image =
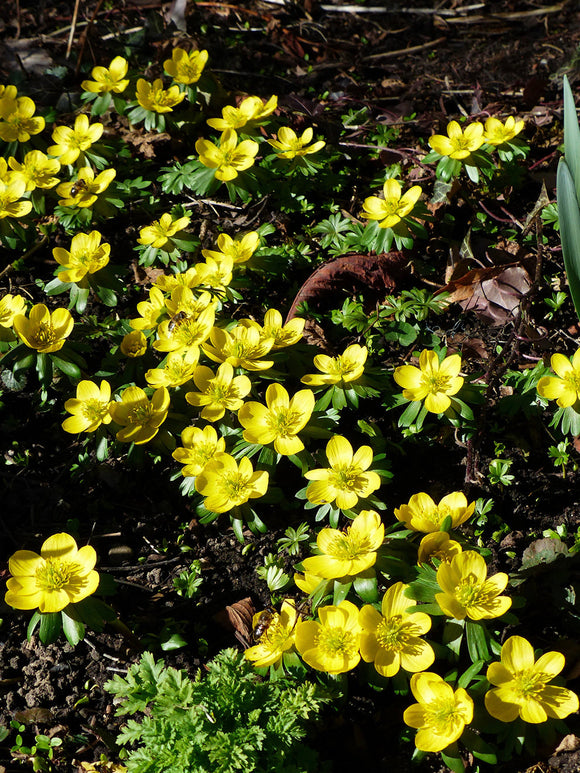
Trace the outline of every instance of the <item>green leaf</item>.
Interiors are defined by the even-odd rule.
[[[557,173],[557,200],[560,219],[560,230],[565,270],[577,316],[580,320],[580,211],[573,178],[566,162],[561,158]]]
[[[468,728],[466,728],[461,737],[461,741],[470,752],[477,758],[489,764],[494,765],[497,763],[497,757],[492,746],[487,743],[478,735]]]
[[[39,639],[44,644],[50,644],[55,642],[59,635],[62,629],[62,622],[61,613],[55,613],[48,613],[40,614]]]
[[[343,582],[338,579],[334,581],[334,589],[333,604],[336,606],[345,600],[352,586],[352,582]]]
[[[53,365],[59,370],[71,378],[76,380],[81,378],[82,373],[79,367],[74,363],[66,359],[53,354],[51,356]]]
[[[353,585],[355,591],[362,601],[369,603],[375,603],[378,599],[378,589],[376,572],[372,569],[371,569],[358,575],[354,578]]]
[[[577,201],[580,201],[580,130],[573,95],[567,77],[563,77],[564,125],[564,133],[565,159],[575,186]]]
[[[442,760],[453,773],[465,773],[465,767],[457,749],[456,743],[451,747],[449,747],[445,750],[441,751]]]
[[[462,674],[457,683],[457,686],[465,689],[470,683],[474,676],[476,676],[480,671],[484,663],[484,660],[477,660]]]
[[[486,661],[490,659],[490,655],[487,642],[486,630],[480,622],[467,619],[465,621],[465,628],[468,650],[473,663],[480,661]]]
[[[64,633],[66,638],[71,645],[71,646],[75,646],[84,638],[85,632],[85,626],[81,621],[69,616],[64,609],[61,614],[62,616],[62,624]]]

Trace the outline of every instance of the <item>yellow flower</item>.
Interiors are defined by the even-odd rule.
[[[552,400],[556,400],[558,406],[564,408],[574,405],[580,397],[580,348],[573,355],[572,360],[559,353],[552,355],[551,360],[551,367],[557,376],[545,376],[540,379],[537,385],[537,390],[541,397]]]
[[[130,333],[126,334],[121,341],[120,348],[121,353],[130,358],[136,358],[145,355],[147,348],[147,339],[143,332],[139,330],[135,330]]]
[[[101,761],[96,763],[80,762],[81,769],[81,773],[127,773],[127,768],[121,764],[108,761],[103,759],[103,755],[101,755]]]
[[[372,510],[365,510],[356,516],[349,527],[343,532],[337,529],[323,528],[317,536],[317,544],[320,554],[306,558],[302,562],[305,574],[315,575],[323,579],[332,579],[360,574],[375,565],[377,555],[376,551],[382,546],[384,538],[384,527],[378,514]]]
[[[24,314],[26,302],[23,296],[19,295],[5,294],[0,300],[0,327],[7,328],[12,328],[15,316]]]
[[[284,325],[281,313],[275,309],[269,309],[265,314],[263,326],[259,326],[254,320],[242,320],[242,324],[249,326],[254,326],[259,332],[262,340],[273,339],[272,350],[284,348],[296,344],[302,337],[305,324],[305,320],[297,317],[291,319],[288,323]]]
[[[397,384],[403,388],[403,397],[413,402],[424,400],[424,406],[426,410],[437,414],[445,412],[451,404],[450,395],[454,395],[461,389],[464,379],[458,375],[461,369],[461,357],[457,354],[446,357],[440,362],[436,352],[428,350],[422,350],[419,360],[419,368],[411,365],[406,365],[395,368],[394,379]]]
[[[40,555],[28,550],[19,550],[9,560],[9,570],[12,576],[7,582],[6,603],[16,609],[25,610],[38,609],[40,613],[53,613],[62,611],[71,603],[77,603],[94,593],[97,589],[99,582],[99,575],[94,569],[97,557],[93,547],[86,545],[79,549],[73,537],[65,533],[51,535],[42,545]]]
[[[187,287],[191,288],[199,286],[199,280],[195,265],[184,272],[173,274],[163,274],[157,277],[154,283],[154,286],[165,292],[171,292],[178,287]]]
[[[501,662],[494,662],[487,668],[487,680],[496,687],[485,694],[485,706],[490,715],[503,722],[512,722],[519,716],[525,722],[536,724],[545,722],[548,717],[562,719],[579,710],[578,696],[571,690],[548,683],[561,672],[565,664],[564,655],[559,652],[547,652],[535,662],[533,646],[524,638],[519,636],[512,636],[506,640],[501,649]]]
[[[439,532],[446,518],[451,517],[451,528],[455,528],[466,521],[474,513],[475,503],[468,504],[465,495],[460,492],[454,492],[443,497],[437,506],[429,495],[425,493],[419,493],[412,496],[408,503],[395,510],[395,515],[398,520],[404,523],[410,529],[426,533]]]
[[[204,406],[200,414],[203,419],[213,422],[222,418],[227,410],[238,411],[242,406],[244,397],[248,395],[251,389],[250,379],[244,375],[234,376],[234,371],[231,363],[225,362],[218,367],[215,375],[211,369],[205,366],[198,366],[193,375],[193,380],[200,392],[186,392],[186,401],[195,407]]]
[[[17,142],[22,143],[27,142],[31,136],[38,134],[45,129],[45,119],[39,116],[34,117],[36,107],[34,101],[28,97],[11,98],[5,98],[0,103],[0,138],[6,142]]]
[[[0,115],[3,115],[6,110],[6,104],[13,100],[17,99],[17,87],[13,85],[0,85]]]
[[[195,479],[196,490],[205,497],[204,505],[209,510],[216,513],[224,513],[247,502],[249,499],[258,498],[264,495],[268,489],[269,475],[264,471],[258,471],[254,472],[251,461],[245,456],[240,459],[239,465],[233,457],[225,453],[220,453],[208,462],[201,473]]]
[[[325,141],[317,141],[309,145],[313,137],[313,129],[310,127],[305,130],[299,138],[290,127],[283,127],[278,130],[276,140],[268,140],[268,143],[278,151],[278,158],[290,159],[316,153],[326,145]]]
[[[266,629],[259,638],[258,643],[245,650],[244,654],[245,658],[251,661],[257,667],[266,667],[278,664],[282,660],[283,654],[294,646],[294,633],[298,615],[296,608],[291,600],[285,600],[282,604],[280,613],[274,613]],[[257,612],[253,619],[254,629],[258,623],[263,612]]]
[[[111,422],[109,407],[111,399],[111,388],[108,381],[102,380],[99,388],[93,381],[83,380],[77,385],[76,398],[72,398],[66,401],[64,406],[66,411],[73,415],[64,420],[62,427],[67,433],[93,432],[100,426]]]
[[[209,308],[215,309],[215,305],[209,292],[205,291],[196,296],[192,292],[191,288],[184,285],[180,285],[175,287],[171,292],[171,297],[165,301],[166,307],[168,312],[173,318],[173,329],[180,322],[176,318],[181,311],[185,314],[187,318],[197,318],[204,311]],[[171,326],[170,320],[167,326]]]
[[[196,268],[199,284],[204,287],[208,287],[216,290],[218,294],[223,292],[230,283],[232,279],[233,262],[230,257],[217,261],[207,256],[205,263],[197,263]]]
[[[259,371],[266,370],[272,367],[273,361],[260,359],[272,349],[273,339],[262,340],[259,331],[254,328],[238,325],[230,331],[226,331],[220,328],[214,327],[210,334],[211,344],[205,344],[203,348],[207,355],[215,362],[228,362],[235,367],[241,367],[249,371]]]
[[[164,69],[173,79],[177,83],[188,85],[192,84],[198,81],[208,60],[208,52],[205,50],[195,50],[188,53],[183,49],[176,47],[172,52],[172,58],[163,62]]]
[[[169,353],[167,360],[163,368],[157,368],[148,370],[145,374],[145,378],[149,386],[156,387],[164,386],[169,387],[178,387],[190,381],[194,374],[198,362],[199,352],[195,350],[182,350],[182,351]]]
[[[491,145],[498,146],[508,142],[521,132],[524,126],[524,121],[520,119],[516,121],[513,116],[509,116],[506,120],[504,124],[495,117],[490,117],[485,121],[484,141]]]
[[[58,308],[51,313],[44,304],[36,304],[31,308],[29,318],[22,314],[16,315],[13,322],[14,330],[27,346],[42,353],[50,353],[60,350],[73,329],[74,322],[69,310],[62,308]]]
[[[450,563],[442,563],[437,570],[436,580],[443,592],[435,595],[436,601],[445,615],[462,621],[466,616],[473,620],[489,619],[501,616],[511,607],[512,602],[510,598],[499,595],[507,587],[508,575],[502,571],[487,579],[487,569],[485,561],[481,555],[474,551],[465,551],[453,558]]]
[[[254,163],[255,158],[260,146],[252,140],[244,140],[238,144],[238,137],[234,130],[228,129],[221,134],[219,146],[206,139],[198,139],[195,145],[195,149],[199,156],[200,163],[209,168],[216,169],[215,175],[216,179],[227,182],[236,178],[239,172],[250,168]]]
[[[366,498],[381,485],[380,475],[373,471],[365,472],[372,463],[373,455],[371,447],[363,445],[354,453],[350,442],[342,436],[336,435],[331,438],[326,447],[326,454],[330,465],[330,469],[315,469],[305,473],[305,477],[311,481],[306,490],[307,499],[315,504],[330,503],[336,501],[336,507],[347,510],[355,506],[359,498]]]
[[[84,152],[101,138],[104,128],[103,124],[97,123],[90,125],[88,116],[80,113],[75,120],[74,127],[60,126],[56,127],[52,134],[52,139],[56,144],[49,147],[47,151],[51,156],[57,156],[61,165],[73,164],[77,160],[81,165],[84,161]]]
[[[158,328],[158,338],[153,345],[156,350],[165,352],[191,350],[199,356],[199,347],[208,337],[215,321],[215,307],[211,305],[204,309],[198,316],[175,318],[161,322]]]
[[[15,158],[10,157],[8,162],[10,166],[14,171],[12,179],[21,179],[25,181],[27,191],[35,190],[36,188],[49,189],[53,187],[59,182],[57,177],[53,176],[59,172],[61,165],[57,159],[50,158],[45,154],[37,150],[26,153],[23,162],[19,163]]]
[[[184,465],[181,472],[184,477],[196,477],[201,473],[207,464],[211,460],[218,454],[222,454],[225,450],[225,439],[218,436],[214,428],[208,424],[203,430],[197,427],[187,427],[181,432],[182,447],[177,447],[173,452],[172,457]]]
[[[278,384],[273,383],[269,385],[266,391],[266,406],[254,401],[245,403],[238,411],[238,420],[244,428],[243,437],[247,442],[265,445],[273,442],[275,451],[283,455],[290,455],[298,453],[304,448],[304,444],[297,435],[307,424],[311,416],[315,402],[314,393],[310,390],[300,390],[290,399],[289,395],[285,388]]]
[[[368,197],[364,200],[362,218],[379,221],[379,228],[390,228],[394,226],[411,213],[422,192],[421,186],[416,185],[411,187],[405,194],[401,195],[402,188],[401,183],[394,179],[387,179],[383,187],[384,199],[374,196]]]
[[[116,56],[111,62],[108,68],[101,66],[97,66],[93,68],[91,73],[93,80],[84,80],[81,84],[82,89],[88,92],[102,94],[111,92],[118,93],[122,93],[129,84],[129,80],[125,78],[128,70],[128,64],[127,60],[120,56]]]
[[[142,301],[137,304],[137,308],[140,318],[130,319],[130,326],[136,330],[154,330],[166,312],[165,302],[165,298],[162,292],[156,287],[152,287],[149,291],[149,301]]]
[[[463,132],[459,123],[455,121],[451,121],[447,127],[447,136],[441,135],[434,135],[427,141],[432,149],[442,156],[447,156],[451,158],[460,160],[468,158],[472,153],[481,147],[485,140],[483,135],[484,129],[483,124],[475,122],[466,127],[465,132]]]
[[[58,263],[68,269],[58,274],[61,282],[77,283],[88,273],[92,274],[100,270],[109,263],[110,247],[108,243],[101,244],[102,233],[95,230],[88,234],[78,233],[72,238],[70,251],[58,247],[53,249],[53,256]]]
[[[385,677],[392,677],[402,668],[411,673],[423,671],[431,666],[435,659],[435,654],[431,646],[420,637],[431,629],[431,620],[428,615],[419,611],[409,612],[408,610],[415,607],[417,602],[405,596],[404,591],[408,586],[401,582],[397,582],[386,591],[383,598],[380,613],[372,606],[367,604],[360,610],[359,619],[362,629],[360,650],[364,662],[373,662],[377,672]]]
[[[317,609],[319,621],[302,621],[297,624],[295,635],[295,645],[303,660],[314,669],[331,674],[340,674],[351,670],[357,666],[360,660],[359,650],[361,634],[361,627],[359,621],[359,610],[352,602],[344,600],[337,606],[325,606]]]
[[[254,253],[259,245],[260,237],[257,232],[252,231],[234,239],[226,234],[219,234],[217,241],[218,251],[207,250],[202,250],[202,255],[206,258],[212,258],[217,261],[223,260],[227,258],[231,258],[234,265],[247,262]]]
[[[112,402],[109,409],[113,420],[123,428],[116,433],[117,440],[124,442],[133,442],[138,445],[147,443],[157,435],[160,426],[166,419],[170,403],[170,397],[167,388],[161,387],[156,390],[150,400],[142,389],[134,385],[124,390],[121,396],[121,401]]]
[[[140,230],[140,237],[137,242],[144,245],[150,245],[154,248],[162,248],[180,231],[187,227],[190,222],[190,218],[186,216],[174,220],[171,214],[165,212],[159,220],[154,221],[151,225],[144,227]],[[175,249],[172,243],[167,247],[168,251]]]
[[[258,96],[250,96],[243,100],[238,107],[227,106],[222,109],[222,118],[207,119],[207,124],[214,129],[221,131],[232,129],[236,130],[245,126],[251,122],[254,126],[272,113],[277,107],[277,96],[272,96],[265,105]]]
[[[311,386],[316,386],[338,384],[344,384],[356,381],[362,376],[368,353],[367,347],[354,344],[347,347],[344,352],[336,357],[332,357],[323,354],[315,356],[313,361],[316,368],[321,371],[321,375],[317,374],[307,374],[301,378],[302,383]]]
[[[441,562],[445,562],[450,563],[453,558],[462,552],[462,547],[457,541],[450,539],[448,533],[436,531],[428,534],[421,540],[418,551],[418,556],[417,561],[419,565],[431,563],[433,559],[437,559]]]
[[[85,208],[92,206],[97,200],[99,195],[107,189],[115,177],[117,172],[113,169],[107,169],[101,172],[95,177],[94,170],[90,167],[82,167],[78,173],[77,180],[69,182],[61,183],[57,188],[58,195],[62,197],[58,202],[61,206]]]
[[[25,180],[12,177],[8,182],[0,180],[0,220],[7,217],[20,218],[29,214],[32,209],[32,202],[21,200],[26,188]]]
[[[139,105],[149,111],[161,114],[172,112],[174,107],[181,103],[186,96],[185,92],[181,92],[178,85],[170,86],[167,90],[163,89],[163,83],[162,79],[155,79],[152,85],[144,79],[140,78],[137,82],[136,87],[136,97]]]
[[[473,719],[473,700],[462,687],[455,690],[438,675],[430,672],[425,672],[412,675],[410,683],[412,693],[418,702],[407,708],[403,716],[404,721],[408,726],[419,729],[414,740],[417,749],[427,752],[440,752],[459,739],[465,728]]]
[[[320,585],[322,583],[324,583],[324,593],[332,586],[333,582],[332,580],[326,580],[323,578],[307,572],[302,573],[295,573],[293,577],[295,585],[307,595],[312,595]]]

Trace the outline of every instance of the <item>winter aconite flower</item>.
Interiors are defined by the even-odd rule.
[[[176,314],[172,319],[163,321],[158,328],[158,338],[153,345],[156,350],[164,352],[190,350],[199,355],[199,346],[206,341],[212,330],[215,319],[215,306],[207,306],[200,314],[189,317],[186,313],[178,319]]]
[[[344,532],[337,529],[323,528],[317,536],[317,545],[320,555],[308,557],[302,561],[305,573],[315,575],[323,579],[331,579],[349,576],[354,576],[374,566],[377,556],[377,551],[382,545],[384,538],[384,527],[378,514],[372,510],[366,510],[358,514]]]
[[[551,356],[551,367],[557,376],[544,376],[538,381],[537,390],[540,396],[552,400],[556,400],[558,407],[565,408],[574,405],[580,397],[580,349],[578,349],[571,360],[558,352]]]
[[[197,366],[199,356],[199,352],[193,349],[187,350],[188,349],[177,352],[172,352],[168,354],[166,361],[163,367],[150,369],[145,373],[145,378],[149,386],[156,387],[164,386],[174,388],[187,383],[192,379]]]
[[[166,72],[173,78],[174,82],[186,85],[190,85],[198,81],[208,60],[208,52],[205,50],[196,50],[188,52],[181,48],[177,47],[172,51],[172,58],[164,61],[163,65]]]
[[[0,327],[7,328],[12,328],[14,319],[17,315],[23,315],[25,310],[26,302],[23,296],[19,295],[5,294],[0,299]]]
[[[163,386],[156,390],[150,400],[145,392],[137,386],[131,386],[124,390],[121,396],[121,400],[111,403],[110,412],[113,420],[123,428],[116,433],[117,440],[124,442],[133,442],[138,445],[148,443],[158,432],[160,426],[166,419],[170,403],[169,391]]]
[[[440,752],[460,738],[464,729],[473,719],[473,700],[462,687],[455,690],[438,675],[430,672],[424,672],[412,675],[410,684],[413,695],[418,702],[405,709],[403,717],[405,724],[418,729],[415,739],[417,749],[427,752]]]
[[[435,559],[441,562],[445,562],[449,563],[454,557],[462,552],[462,547],[457,541],[450,539],[448,533],[436,531],[425,535],[421,541],[418,550],[417,563],[420,565],[430,563]]]
[[[403,194],[401,183],[394,179],[387,179],[383,187],[384,199],[374,196],[368,197],[364,200],[362,218],[379,221],[379,228],[391,228],[412,212],[422,192],[421,187],[417,185],[413,186]]]
[[[387,590],[383,598],[380,613],[372,606],[368,604],[361,609],[359,619],[362,629],[360,650],[365,662],[373,662],[378,673],[385,677],[392,677],[402,668],[411,673],[423,671],[431,666],[435,659],[435,655],[431,646],[420,637],[431,629],[431,620],[428,615],[419,611],[408,611],[416,606],[416,601],[405,596],[404,592],[407,586],[401,582],[397,582]]]
[[[204,505],[209,510],[216,513],[224,513],[247,502],[250,498],[259,498],[265,494],[268,488],[269,474],[264,471],[254,471],[250,460],[246,457],[242,457],[238,463],[233,457],[226,453],[222,453],[217,455],[207,463],[202,472],[196,477],[195,484],[196,490],[205,497]]]
[[[266,370],[272,367],[274,361],[261,359],[272,349],[273,339],[262,340],[259,331],[252,327],[246,327],[242,325],[238,325],[232,329],[228,331],[214,326],[209,337],[211,342],[204,344],[203,349],[210,358],[216,362],[227,362],[236,367],[241,367],[249,371],[259,371]]]
[[[186,401],[196,407],[204,406],[201,412],[202,418],[212,422],[217,421],[223,417],[226,410],[237,411],[243,406],[243,399],[251,391],[251,383],[249,378],[244,375],[234,376],[234,370],[230,362],[224,362],[218,368],[215,374],[211,369],[205,366],[198,366],[193,375],[194,383],[200,392],[186,392]]]
[[[42,614],[60,612],[70,604],[79,602],[95,592],[99,583],[99,575],[94,569],[97,557],[94,548],[87,545],[79,549],[73,537],[65,533],[51,535],[42,545],[40,555],[28,550],[19,550],[9,560],[9,570],[12,576],[7,582],[6,604],[21,610],[38,609]]]
[[[154,79],[153,85],[141,77],[137,82],[136,87],[136,96],[138,104],[146,110],[159,114],[165,114],[173,111],[173,108],[180,104],[186,96],[185,92],[181,92],[178,85],[171,86],[167,89],[163,89],[163,83],[162,79]]]
[[[427,411],[438,414],[446,411],[451,404],[450,395],[455,395],[462,387],[464,379],[458,375],[461,369],[461,357],[456,354],[446,357],[440,362],[436,352],[428,350],[422,350],[419,360],[419,367],[408,365],[401,366],[395,369],[394,379],[399,386],[403,387],[403,397],[411,402],[424,401],[424,406]]]
[[[305,130],[299,138],[290,127],[283,127],[278,130],[276,140],[268,140],[269,144],[276,150],[279,158],[291,159],[316,153],[326,145],[325,141],[320,140],[310,144],[313,137],[313,129],[310,127]]]
[[[218,436],[216,430],[209,425],[202,429],[195,427],[186,427],[181,434],[182,446],[175,449],[172,454],[174,459],[183,464],[182,473],[184,477],[194,477],[199,475],[211,459],[225,451],[225,439]]]
[[[53,249],[53,256],[58,263],[67,270],[58,273],[59,278],[62,282],[77,283],[88,273],[92,274],[100,270],[109,263],[110,245],[106,243],[101,244],[101,233],[95,230],[87,234],[79,233],[74,236],[71,241],[70,251],[59,247]]]
[[[188,226],[190,222],[190,218],[186,216],[175,219],[168,213],[164,213],[159,220],[154,221],[151,225],[143,227],[140,231],[140,238],[136,240],[143,245],[149,245],[154,248],[164,248],[174,235]],[[173,245],[169,246],[173,249]]]
[[[206,249],[202,250],[202,255],[206,258],[212,258],[218,262],[226,258],[231,258],[234,265],[247,262],[252,256],[259,245],[260,237],[257,231],[251,231],[234,239],[230,236],[226,234],[220,234],[217,239],[217,244],[218,250],[210,250]]]
[[[94,80],[84,80],[81,84],[82,89],[88,92],[102,94],[111,92],[116,93],[122,93],[129,84],[129,80],[125,78],[128,70],[128,64],[127,60],[120,56],[116,56],[111,62],[108,68],[101,66],[97,66],[92,69],[91,75]]]
[[[572,691],[563,687],[550,684],[551,680],[561,672],[565,664],[564,655],[559,652],[547,652],[535,661],[533,646],[524,638],[519,636],[512,636],[506,640],[501,649],[501,662],[494,662],[487,668],[487,679],[495,687],[485,694],[485,706],[490,715],[503,722],[512,722],[519,716],[525,722],[536,724],[545,722],[548,717],[562,719],[579,710],[578,696]]]
[[[331,503],[335,502],[338,508],[347,510],[355,506],[359,498],[366,498],[381,485],[380,475],[373,471],[367,471],[372,463],[373,455],[371,447],[363,445],[355,453],[350,443],[344,436],[336,435],[331,438],[326,447],[326,454],[331,467],[323,469],[315,469],[305,473],[305,477],[312,482],[307,486],[306,493],[307,499],[315,504]]]
[[[90,149],[92,145],[100,139],[104,130],[104,125],[100,123],[89,124],[89,119],[87,115],[81,114],[75,119],[74,128],[59,126],[54,129],[52,136],[55,145],[49,147],[47,151],[50,155],[57,157],[61,165],[73,164],[77,160],[81,165],[84,161],[84,152]]]
[[[66,411],[72,415],[63,421],[62,428],[68,433],[93,432],[103,424],[108,424],[112,421],[109,409],[111,398],[111,387],[107,381],[102,380],[100,386],[91,381],[83,380],[77,385],[76,398],[72,398],[66,401],[64,406]]]
[[[314,356],[314,366],[322,373],[318,374],[307,374],[301,378],[302,383],[311,386],[317,386],[339,384],[344,384],[356,381],[362,376],[368,353],[367,347],[354,344],[346,348],[343,354],[333,357],[323,354]]]
[[[112,169],[106,169],[101,172],[95,177],[94,170],[90,167],[82,167],[78,173],[77,180],[60,184],[57,188],[58,195],[62,197],[58,202],[61,206],[85,208],[90,207],[96,202],[100,194],[104,192],[112,182],[116,175],[116,170]]]
[[[22,163],[20,163],[13,157],[9,157],[9,166],[15,171],[11,179],[22,179],[26,184],[26,190],[31,191],[37,188],[49,189],[58,184],[59,180],[55,175],[60,171],[61,165],[58,159],[50,158],[45,154],[38,150],[33,150],[26,154]]]
[[[49,353],[59,351],[72,331],[74,324],[73,318],[68,310],[63,308],[57,308],[51,313],[44,304],[37,304],[32,307],[28,318],[24,315],[15,316],[13,326],[16,333],[29,348],[34,349],[41,353]]]
[[[161,291],[156,287],[152,287],[149,291],[149,301],[142,301],[137,304],[137,310],[140,316],[130,320],[130,324],[133,329],[140,330],[154,330],[166,313],[165,302],[165,297]]]
[[[498,118],[490,117],[485,121],[484,136],[484,141],[491,145],[499,146],[512,140],[522,131],[524,124],[523,120],[516,120],[513,116],[509,116],[506,120],[504,125]]]
[[[275,309],[270,309],[265,313],[264,322],[260,332],[263,339],[275,339],[272,348],[274,350],[288,347],[297,343],[301,340],[305,325],[306,320],[295,316],[284,325],[281,313]]]
[[[468,158],[474,151],[478,150],[485,141],[483,124],[475,122],[467,126],[463,132],[460,125],[457,121],[451,121],[447,127],[447,136],[443,135],[433,135],[428,141],[431,148],[442,156],[447,156],[451,158],[460,160]]]
[[[31,212],[32,208],[32,202],[22,199],[26,189],[26,182],[21,178],[12,178],[6,182],[0,179],[0,220],[7,217],[16,218],[20,218],[25,216]]]
[[[273,442],[275,451],[283,455],[292,455],[300,452],[305,446],[297,435],[307,424],[311,416],[315,402],[314,393],[310,390],[300,390],[290,399],[289,394],[283,386],[274,383],[269,385],[266,391],[266,406],[254,401],[245,403],[238,412],[238,420],[244,428],[243,437],[247,442],[265,445]]]
[[[251,140],[244,140],[238,144],[238,137],[235,131],[230,128],[222,133],[219,146],[208,140],[199,138],[195,145],[195,149],[199,156],[200,163],[209,168],[215,169],[215,179],[228,182],[236,178],[239,172],[249,169],[253,164],[259,148],[259,144]]]
[[[232,129],[236,130],[240,128],[245,127],[250,123],[254,126],[270,115],[277,107],[277,96],[272,96],[265,105],[258,96],[250,96],[243,100],[238,107],[226,106],[222,109],[222,118],[207,119],[207,124],[211,127],[220,131],[224,131],[228,129]]]
[[[417,531],[428,533],[440,531],[445,520],[450,516],[451,520],[450,528],[455,528],[465,522],[474,513],[475,503],[468,504],[467,500],[464,494],[460,492],[454,492],[443,497],[437,505],[427,493],[419,493],[412,496],[407,504],[401,505],[400,509],[395,509],[395,515],[398,520],[404,523],[410,529]]]
[[[314,669],[331,674],[340,674],[351,670],[357,666],[360,661],[359,649],[361,634],[358,609],[351,601],[343,601],[337,606],[326,606],[317,608],[319,621],[312,620],[299,622],[296,628],[295,639],[296,647],[303,660]]]
[[[28,142],[31,136],[38,134],[45,129],[45,119],[40,116],[34,116],[36,106],[33,100],[28,97],[6,97],[0,101],[0,139],[6,142],[17,142],[21,143]]]
[[[244,656],[258,668],[275,665],[281,661],[283,654],[294,646],[295,628],[298,617],[298,613],[292,601],[287,600],[282,603],[280,612],[274,612],[266,629],[261,635],[257,643],[245,650]],[[260,612],[255,614],[253,621],[254,627],[259,621]]]
[[[478,553],[470,549],[455,556],[450,563],[442,563],[438,568],[436,578],[442,592],[435,594],[435,598],[442,611],[449,617],[462,620],[468,617],[473,620],[490,619],[503,615],[511,606],[512,601],[509,597],[500,595],[507,585],[508,577],[506,573],[500,572],[487,579],[486,560]]]
[[[139,330],[134,330],[124,336],[119,347],[122,354],[129,358],[136,358],[144,356],[147,350],[147,339],[143,332]]]

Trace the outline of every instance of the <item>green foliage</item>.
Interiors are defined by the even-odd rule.
[[[179,595],[188,598],[192,598],[198,594],[203,580],[201,576],[202,570],[200,560],[194,560],[188,569],[183,570],[173,581],[174,588]]]
[[[228,649],[221,652],[208,664],[205,676],[199,671],[193,680],[185,672],[166,667],[149,653],[143,655],[139,664],[131,665],[126,678],[116,675],[105,686],[119,704],[117,715],[143,714],[141,721],[131,718],[117,739],[121,745],[136,745],[129,753],[126,762],[129,773],[182,773],[189,770],[198,773],[233,773],[237,771],[255,771],[259,773],[307,773],[318,768],[315,753],[304,744],[306,721],[316,716],[325,700],[318,688],[309,682],[299,683],[288,678],[263,683],[241,653]]]

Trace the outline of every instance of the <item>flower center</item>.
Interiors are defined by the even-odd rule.
[[[128,414],[128,419],[129,423],[139,425],[144,424],[152,417],[153,409],[150,403],[139,404],[132,407]]]
[[[101,420],[108,415],[108,402],[103,402],[97,399],[90,399],[83,402],[82,411],[83,416],[92,422]]]
[[[457,709],[454,698],[451,697],[437,700],[425,708],[425,724],[430,727],[438,734],[451,735],[457,723],[463,721]]]
[[[245,502],[247,499],[248,480],[237,474],[223,478],[223,484],[229,500],[233,501],[236,505]]]
[[[430,374],[423,374],[423,383],[427,388],[430,393],[435,394],[439,392],[446,393],[450,388],[450,378],[444,374],[438,373],[434,373]]]
[[[339,628],[321,626],[314,640],[315,646],[319,648],[325,656],[333,657],[344,656],[349,658],[354,656],[358,650],[359,643],[358,638],[350,631]]]
[[[457,600],[463,607],[468,607],[484,603],[490,594],[483,592],[483,587],[477,580],[474,575],[470,574],[466,578],[462,579],[455,589],[454,593]]]
[[[377,627],[376,632],[376,637],[380,646],[388,650],[396,651],[400,651],[404,649],[410,637],[409,625],[406,625],[402,615],[395,615],[389,618],[383,618]]]
[[[565,375],[563,381],[574,390],[580,394],[580,373],[573,371]]]
[[[520,697],[527,699],[537,697],[542,691],[549,678],[541,672],[536,672],[532,669],[526,669],[515,674],[514,679],[514,688]]]
[[[51,325],[41,322],[36,330],[34,334],[34,339],[37,345],[44,346],[54,343],[57,339],[56,335]]]
[[[361,472],[360,469],[353,467],[347,467],[342,469],[334,469],[330,476],[330,481],[334,486],[340,490],[352,491],[358,487],[359,481],[358,479]]]
[[[291,410],[281,410],[276,413],[270,413],[267,420],[268,427],[275,432],[277,437],[285,437],[294,436],[296,432],[295,428],[300,416],[298,412]]]
[[[35,576],[38,588],[43,591],[52,591],[61,589],[69,584],[71,576],[75,574],[78,569],[75,564],[52,558],[46,558],[36,571]]]

